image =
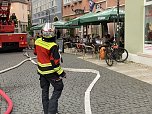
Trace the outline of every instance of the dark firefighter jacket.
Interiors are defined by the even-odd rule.
[[[38,74],[46,76],[52,78],[56,78],[60,76],[62,76],[62,75],[64,72],[60,65],[60,55],[58,51],[58,45],[54,42],[47,42],[43,40],[41,39],[43,38],[38,38],[35,42],[34,54],[38,55],[37,56],[38,66]]]

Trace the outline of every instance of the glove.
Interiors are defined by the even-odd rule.
[[[66,73],[64,71],[59,75],[57,76],[59,76],[58,79],[54,80],[57,82],[63,79],[64,78],[66,78]]]
[[[59,76],[59,77],[64,78],[66,78],[66,73],[63,71]]]

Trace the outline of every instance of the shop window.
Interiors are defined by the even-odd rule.
[[[149,6],[145,6],[145,37],[144,42],[145,40],[145,47],[144,45],[145,52],[152,52],[152,5],[147,5]]]
[[[152,1],[152,0],[146,0],[146,2]]]

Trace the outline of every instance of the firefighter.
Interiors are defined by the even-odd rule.
[[[10,20],[14,22],[14,23],[17,28],[17,18],[15,14],[16,13],[12,13],[11,17],[10,15]]]
[[[50,24],[49,23],[45,23],[47,24],[43,27],[42,34],[43,34],[42,38],[38,38],[35,42],[34,54],[37,55],[38,67],[38,73],[40,76],[40,85],[42,89],[42,102],[43,106],[44,114],[58,114],[58,99],[60,98],[64,85],[62,79],[66,77],[66,73],[63,70],[60,65],[60,56],[58,46],[55,42],[55,33],[53,28],[50,28]],[[54,89],[52,95],[50,99],[49,98],[49,91],[50,83]]]

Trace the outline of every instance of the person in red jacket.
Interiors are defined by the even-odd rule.
[[[66,75],[66,74],[63,70],[60,65],[60,59],[59,48],[57,44],[55,42],[55,36],[54,29],[52,28],[50,28],[50,23],[46,23],[46,24],[43,29],[42,32],[43,35],[42,38],[38,38],[35,42],[34,54],[37,55],[38,69],[38,73],[40,76],[40,85],[42,89],[42,101],[44,112],[44,114],[57,114],[58,112],[58,99],[60,98],[64,85],[62,80]],[[54,89],[52,95],[50,99],[49,98],[49,90],[50,84],[52,85]]]

